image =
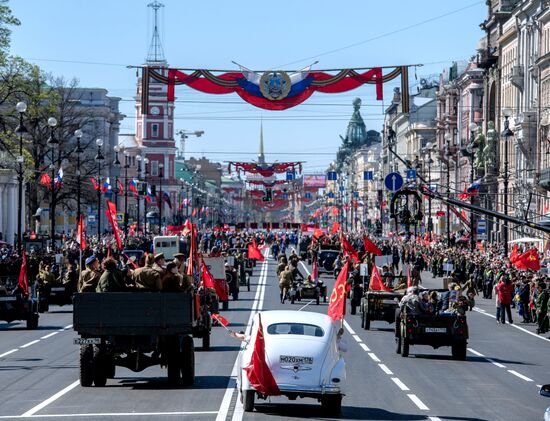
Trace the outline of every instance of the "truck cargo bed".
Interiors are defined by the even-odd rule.
[[[74,300],[73,323],[75,331],[84,336],[133,335],[163,335],[188,334],[192,332],[193,314],[192,295],[187,293],[131,292],[112,292],[110,293],[85,293],[75,294]]]

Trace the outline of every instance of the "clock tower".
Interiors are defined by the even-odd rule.
[[[161,215],[163,219],[169,223],[172,216],[172,211],[176,212],[178,185],[175,175],[175,164],[176,146],[174,138],[174,101],[167,101],[167,85],[153,80],[149,80],[148,105],[148,110],[142,110],[142,80],[138,77],[136,97],[136,115],[135,124],[136,142],[144,158],[149,160],[147,183],[156,185],[157,195],[162,188],[163,195]],[[165,6],[156,0],[147,5],[153,10],[154,18],[153,34],[146,61],[143,66],[149,66],[166,76],[168,72],[168,64],[165,58],[160,38],[158,24],[159,10]],[[154,200],[151,207],[155,208],[156,204]],[[170,201],[166,200],[168,195]]]

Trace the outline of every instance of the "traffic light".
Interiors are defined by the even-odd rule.
[[[143,196],[147,195],[147,183],[145,182],[138,182],[137,184],[137,188],[139,196]]]
[[[151,185],[151,193],[153,197],[156,197],[156,185],[152,184],[154,185]]]

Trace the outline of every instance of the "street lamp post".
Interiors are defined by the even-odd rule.
[[[448,200],[450,197],[450,159],[451,155],[450,146],[450,141],[452,140],[452,136],[449,132],[444,135],[446,142],[445,152],[446,160],[446,196]],[[449,247],[451,245],[450,222],[450,207],[449,202],[447,202],[446,211],[446,229],[447,243]]]
[[[146,156],[143,160],[144,164],[144,180],[145,186],[147,186],[147,175],[149,175],[149,168],[148,163],[149,165],[149,160]],[[145,236],[147,233],[147,199],[145,199],[144,202],[144,226],[143,231]],[[145,188],[147,189],[146,194],[147,196],[148,194],[148,187]]]
[[[431,157],[431,153],[433,152],[435,146],[432,142],[428,142],[425,148],[427,154],[424,161],[427,163],[427,172],[428,190],[432,191],[431,190],[431,165],[433,161]],[[428,235],[430,242],[432,239],[433,226],[432,213],[432,200],[431,195],[428,198],[428,214],[427,227]]]
[[[136,199],[137,204],[136,227],[136,235],[140,234],[139,233],[140,223],[140,194],[139,189],[141,177],[141,163],[143,159],[144,158],[140,155],[136,155],[137,167],[137,178],[138,182],[136,187],[138,187],[138,193]]]
[[[158,166],[159,174],[159,199],[160,197],[159,204],[159,234],[163,235],[162,234],[162,217],[163,199],[162,184],[162,180],[164,175],[164,171],[163,170],[164,166],[161,162]]]
[[[504,194],[504,214],[508,216],[508,185],[509,181],[508,166],[509,165],[508,158],[508,146],[509,138],[513,137],[514,134],[509,127],[509,118],[512,114],[512,111],[509,109],[503,109],[502,113],[505,118],[504,125],[504,129],[501,135],[504,140],[504,172],[503,176]],[[507,221],[504,225],[503,237],[504,239],[504,252],[505,256],[508,256],[508,225]]]
[[[97,229],[98,241],[100,240],[101,234],[101,161],[105,159],[102,154],[102,148],[104,143],[102,139],[96,139],[97,153],[95,159],[97,162],[97,183],[98,187],[97,192],[97,204],[98,208],[97,225]]]
[[[76,219],[77,223],[77,227],[80,222],[81,216],[81,181],[80,162],[80,158],[83,151],[81,147],[81,139],[83,134],[82,130],[78,129],[73,132],[77,140],[77,146],[75,152],[77,155],[77,167],[76,171],[77,179],[77,217]]]
[[[469,149],[470,157],[470,162],[471,166],[470,171],[470,184],[473,184],[474,180],[474,170],[475,147],[475,134],[477,130],[478,126],[475,122],[469,123],[469,128],[471,133],[471,137]],[[470,250],[473,252],[476,246],[476,224],[474,212],[470,209]],[[475,200],[473,195],[471,195],[470,201],[473,206]]]
[[[47,142],[51,146],[52,155],[50,168],[52,173],[51,178],[51,210],[50,214],[51,224],[51,245],[52,251],[55,250],[55,198],[55,149],[59,144],[58,140],[55,137],[55,128],[57,124],[57,120],[53,117],[50,117],[47,121],[48,125],[50,128],[50,136]]]
[[[112,164],[117,170],[115,177],[115,182],[113,187],[113,191],[115,200],[114,199],[115,206],[118,210],[118,204],[119,186],[118,188],[119,182],[119,171],[121,164],[119,160],[119,156],[118,155],[120,151],[120,146],[116,145],[112,148],[115,153],[115,159]]]
[[[22,255],[23,250],[22,245],[22,212],[23,190],[23,165],[24,161],[23,152],[23,135],[27,130],[23,123],[23,117],[27,109],[27,104],[21,101],[16,104],[16,109],[19,114],[19,124],[15,131],[19,136],[19,156],[17,157],[18,167],[18,196],[17,241],[17,246],[19,254]]]
[[[128,233],[128,195],[128,181],[127,183],[128,175],[128,171],[130,159],[128,150],[124,150],[123,155],[124,153],[125,160],[124,171],[125,169],[124,178],[124,230],[125,240],[127,243]]]

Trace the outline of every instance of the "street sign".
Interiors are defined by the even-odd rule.
[[[373,171],[364,171],[364,180],[367,181],[372,181],[373,179]]]
[[[287,172],[286,173],[286,179],[287,181],[291,181],[295,179],[295,173],[291,171]]]
[[[393,192],[398,191],[403,186],[404,182],[403,178],[399,173],[395,172],[391,173],[389,173],[385,178],[384,182],[387,189]]]
[[[355,191],[354,193],[353,191],[353,196],[354,198],[358,198],[359,196],[359,192]]]
[[[337,173],[335,171],[331,171],[327,173],[327,178],[329,181],[333,181],[337,180]]]
[[[482,219],[477,221],[477,234],[485,234],[486,232],[486,220],[485,220]]]
[[[334,193],[333,192],[329,192],[328,195],[329,198],[334,198]]]
[[[406,175],[407,179],[412,180],[416,180],[416,170],[414,169],[408,169]]]

